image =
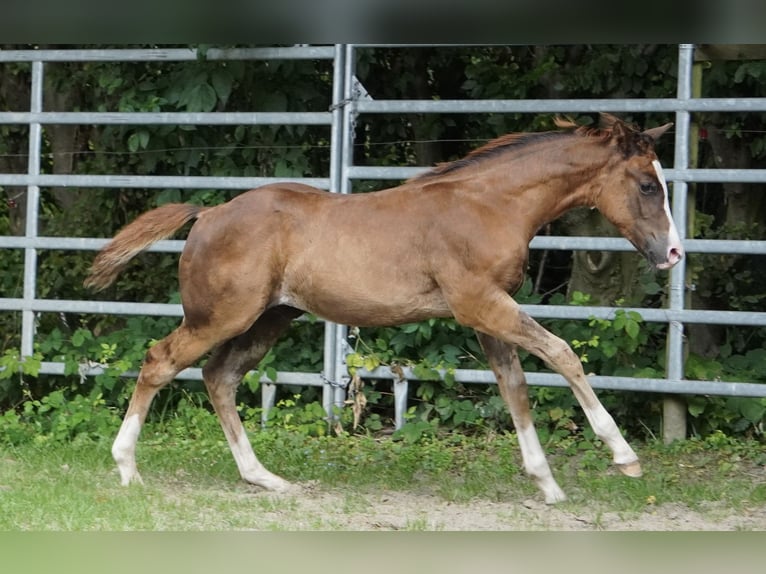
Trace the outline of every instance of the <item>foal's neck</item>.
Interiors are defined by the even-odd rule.
[[[610,154],[608,149],[597,143],[574,137],[570,139],[544,143],[516,157],[499,157],[486,172],[486,180],[482,186],[489,200],[500,208],[504,206],[511,212],[522,209],[527,214],[533,235],[543,225],[556,219],[572,208],[587,206],[593,206],[601,185],[598,175],[609,160]]]

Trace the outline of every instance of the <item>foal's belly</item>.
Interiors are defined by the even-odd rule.
[[[451,312],[440,291],[436,290],[428,293],[412,294],[394,294],[383,286],[377,293],[360,293],[352,288],[341,293],[316,290],[307,293],[286,291],[281,294],[278,303],[295,307],[314,314],[327,320],[342,324],[364,327],[389,326],[414,322],[436,317],[451,317]]]

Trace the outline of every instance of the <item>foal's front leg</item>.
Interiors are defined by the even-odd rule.
[[[641,476],[641,468],[636,454],[623,437],[613,419],[597,398],[584,373],[580,360],[565,341],[547,331],[522,310],[508,294],[494,287],[485,285],[469,294],[455,294],[449,301],[457,320],[462,323],[511,345],[518,345],[540,358],[566,379],[596,435],[612,450],[614,462],[623,473],[632,477]]]
[[[527,383],[519,360],[516,348],[483,333],[476,333],[496,377],[500,392],[509,409],[518,438],[525,471],[535,482],[543,493],[547,504],[552,504],[566,500],[566,496],[554,479],[539,440],[530,412]]]

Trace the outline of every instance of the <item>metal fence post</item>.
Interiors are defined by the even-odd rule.
[[[348,193],[348,189],[344,176],[344,165],[346,149],[349,140],[348,113],[349,98],[347,81],[348,73],[347,48],[344,44],[335,44],[333,87],[331,143],[330,178],[330,193]],[[344,326],[329,321],[325,322],[324,339],[323,406],[330,422],[334,419],[333,407],[342,406],[345,399],[344,379],[347,379],[344,367],[344,347],[346,330]]]
[[[664,442],[669,443],[686,437],[686,403],[681,397],[674,395],[667,395],[663,402],[663,425],[662,434]],[[684,330],[683,323],[679,321],[670,321],[668,334],[667,365],[667,378],[671,381],[681,381],[684,377]],[[687,170],[689,165],[690,112],[685,110],[676,111],[674,170]],[[691,100],[693,52],[695,47],[690,44],[679,45],[677,96],[679,100]],[[683,310],[685,302],[686,259],[682,259],[670,272],[670,286],[669,309],[674,310]],[[687,182],[675,180],[673,184],[673,203],[672,210],[682,241],[687,237]]]
[[[21,357],[31,356],[34,352],[35,318],[34,301],[36,297],[37,259],[37,249],[31,245],[38,236],[40,190],[38,185],[31,184],[27,186],[26,218],[25,237],[27,244],[24,251],[24,277],[21,346]],[[31,122],[29,128],[29,141],[28,176],[35,177],[40,174],[40,162],[42,131],[42,125],[38,122]],[[34,113],[42,112],[43,92],[43,61],[33,61],[32,66],[30,111]]]

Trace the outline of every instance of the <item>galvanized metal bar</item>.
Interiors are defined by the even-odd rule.
[[[686,403],[678,397],[666,396],[663,402],[662,432],[663,440],[667,443],[686,437]],[[668,329],[666,356],[666,365],[667,378],[671,380],[679,380],[683,378],[684,368],[684,326],[681,320],[671,320]],[[676,111],[674,168],[680,170],[689,169],[690,150],[689,141],[691,130],[689,111],[680,108]],[[692,96],[692,83],[693,45],[683,43],[679,47],[677,93],[679,101],[688,101]],[[671,179],[673,189],[672,212],[681,240],[685,239],[687,232],[687,202],[688,182]],[[671,270],[668,303],[669,308],[673,311],[682,310],[685,305],[686,258],[684,258]]]
[[[766,397],[766,384],[741,382],[679,380],[590,375],[587,379],[595,389],[660,393],[674,393],[696,395],[715,395],[749,397]],[[488,370],[456,369],[450,372],[456,382],[468,384],[495,384],[496,381],[492,372]],[[524,374],[529,384],[533,386],[568,387],[564,378],[557,374],[551,373],[529,372]],[[357,372],[363,378],[396,380],[396,375],[387,367],[379,367],[372,371],[361,369]],[[420,380],[411,368],[405,366],[403,373],[405,379],[413,381]],[[442,378],[447,371],[441,371]]]
[[[331,125],[332,119],[330,112],[122,112],[8,112],[0,112],[0,124],[25,124],[38,123],[42,124],[95,125],[276,125]]]
[[[588,250],[611,251],[623,251],[630,252],[635,250],[631,243],[620,237],[602,237],[536,236],[531,241],[530,248],[535,249],[560,250]],[[687,253],[728,254],[746,254],[753,255],[766,254],[766,241],[760,240],[718,240],[684,239],[684,248]]]
[[[299,372],[277,371],[277,383],[304,386],[321,386],[323,383],[321,375],[314,373]],[[66,375],[66,363],[45,361],[41,363],[40,374]],[[81,373],[85,376],[95,376],[105,372],[106,366],[98,363],[93,362],[82,365]],[[202,380],[202,368],[187,368],[176,375],[177,380]],[[119,375],[125,378],[134,378],[138,377],[138,371],[128,371]],[[259,380],[263,384],[271,384],[275,382],[263,375]],[[249,374],[253,374],[252,370]]]
[[[342,73],[342,98],[339,102],[342,121],[342,132],[339,142],[341,147],[338,159],[338,191],[342,194],[349,194],[352,190],[350,181],[345,175],[349,162],[353,163],[353,153],[355,138],[355,117],[352,106],[348,104],[355,98],[355,79],[356,63],[353,46],[347,45],[339,45],[339,56],[341,63],[339,69]],[[350,378],[346,364],[346,356],[348,352],[348,325],[335,324],[334,367],[335,377],[339,384],[335,388],[333,400],[333,405],[338,408],[344,408],[347,394],[347,388]]]
[[[538,236],[533,238],[530,244],[530,249],[622,251],[631,252],[636,249],[626,240],[618,237]],[[21,236],[0,236],[0,248],[22,248],[32,247],[39,249],[83,250],[88,251],[101,249],[110,240],[105,238],[38,237],[28,238]],[[719,240],[685,239],[684,244],[687,253],[761,255],[766,254],[766,240]],[[185,243],[183,240],[162,240],[147,248],[147,252],[181,252]]]
[[[766,170],[762,169],[712,169],[686,168],[682,169],[678,167],[674,166],[674,168],[664,170],[667,178],[671,181],[684,182],[695,182],[726,183],[730,182],[745,183],[761,183],[766,182]]]
[[[261,423],[262,427],[265,427],[267,423],[269,410],[275,406],[277,386],[271,379],[269,383],[262,383],[261,388],[261,406],[262,410],[261,417]]]
[[[339,111],[342,124],[342,132],[338,141],[340,147],[337,166],[338,184],[337,193],[346,194],[351,192],[350,180],[346,177],[348,165],[353,162],[354,128],[355,119],[352,110],[352,103],[354,99],[354,83],[355,65],[354,48],[350,45],[339,45],[339,52],[338,57],[340,61],[338,68],[342,84],[340,92],[340,97],[334,107]],[[346,388],[350,378],[345,360],[347,352],[347,338],[348,330],[347,326],[333,323],[333,328],[330,334],[333,339],[332,345],[333,379],[337,383],[333,390],[332,407],[341,408],[345,405],[346,393]]]
[[[182,306],[178,304],[123,302],[42,299],[0,298],[0,310],[13,311],[23,311],[28,310],[34,313],[58,313],[62,312],[75,313],[135,315],[183,317],[183,311]]]
[[[587,378],[595,389],[621,391],[661,393],[671,392],[689,395],[751,397],[756,398],[766,397],[766,384],[758,383],[718,381],[675,380],[591,375]],[[324,382],[321,375],[312,373],[288,372],[278,371],[276,383],[267,377],[261,377],[260,382],[265,385],[284,384],[303,386],[322,386]],[[497,384],[490,370],[456,369],[451,373],[457,382],[468,384]],[[566,388],[568,383],[559,375],[551,373],[530,372],[525,375],[530,386],[541,386]],[[396,380],[396,375],[387,367],[379,367],[372,371],[362,369],[358,372],[362,378],[380,380]],[[66,364],[57,362],[42,362],[40,374],[62,375],[66,373]],[[187,368],[176,376],[177,380],[202,380],[202,373],[200,368]],[[104,372],[104,366],[95,363],[83,366],[83,375],[94,376]],[[416,381],[420,380],[409,366],[402,369],[405,380]],[[138,374],[135,370],[119,375],[125,378],[135,378]],[[405,412],[406,402],[400,411]]]
[[[343,157],[343,152],[345,144],[345,125],[344,102],[346,95],[345,81],[346,71],[345,49],[343,45],[339,44],[334,47],[333,83],[332,100],[330,107],[333,123],[331,131],[331,152],[330,181],[329,192],[338,193],[342,191]],[[324,327],[323,354],[323,407],[329,421],[333,420],[333,407],[336,403],[336,394],[338,390],[339,377],[346,372],[338,370],[338,325],[326,320]]]
[[[614,319],[617,312],[638,312],[644,321],[648,322],[671,323],[675,322],[751,326],[762,326],[766,324],[766,312],[750,312],[682,309],[627,308],[611,307],[552,305],[520,305],[523,310],[537,319],[559,319],[588,320],[592,318],[610,320]]]
[[[676,112],[680,111],[695,112],[729,112],[738,111],[759,112],[766,111],[766,98],[707,98],[603,99],[594,98],[579,100],[564,99],[498,100],[370,100],[358,101],[355,105],[357,113],[382,114],[427,113],[595,113],[606,111],[611,112]]]
[[[21,347],[21,355],[24,357],[33,355],[34,351],[35,323],[35,312],[33,308],[33,302],[36,296],[37,260],[37,250],[32,247],[26,247],[24,251],[24,272]],[[25,238],[29,240],[36,238],[38,233],[40,190],[36,184],[27,185]],[[30,123],[28,151],[28,176],[35,177],[40,173],[40,160],[42,141],[42,126],[38,123]],[[40,60],[32,64],[30,108],[32,112],[41,112],[43,103],[43,64]]]
[[[289,182],[303,183],[326,189],[330,188],[329,178],[309,178],[214,176],[150,176],[124,175],[10,174],[0,174],[0,185],[16,186],[37,185],[41,187],[84,187],[171,188],[194,189],[207,188],[245,190],[272,183]],[[753,183],[766,183],[766,170],[755,169],[745,170],[685,170],[665,169],[665,175],[669,181],[723,183],[730,182]],[[424,168],[362,167],[348,167],[349,179],[407,179],[423,172]]]
[[[340,189],[341,168],[340,164],[343,153],[343,115],[340,104],[344,96],[343,84],[344,66],[342,46],[336,44],[334,52],[332,100],[330,107],[333,123],[331,131],[330,160],[330,193],[337,193]],[[335,358],[336,354],[337,336],[336,338],[337,324],[327,320],[324,325],[324,334],[322,354],[322,371],[324,383],[322,390],[322,405],[329,421],[333,418],[333,405],[335,401],[335,384],[337,380],[336,363]]]
[[[392,385],[393,387],[395,414],[394,425],[397,430],[402,428],[406,421],[405,416],[407,410],[407,406],[409,387],[409,383],[407,378],[399,375],[398,373],[392,371],[393,381]]]
[[[152,48],[150,49],[71,49],[53,50],[0,50],[0,62],[110,62],[185,61],[196,61],[203,57],[199,50],[186,48]],[[204,60],[269,60],[332,59],[335,53],[332,45],[320,46],[299,45],[295,46],[281,47],[209,49],[204,52]]]
[[[752,327],[766,326],[766,312],[754,312],[678,309],[679,310],[635,308],[553,305],[524,305],[520,307],[531,316],[537,319],[570,320],[585,320],[596,319],[613,320],[619,311],[629,312],[634,311],[640,314],[645,322],[667,323],[674,322],[748,326]],[[29,301],[19,298],[0,298],[0,310],[17,311],[29,308],[36,312],[62,312],[104,314],[145,315],[182,317],[182,306],[175,304],[70,300],[50,299],[33,299]],[[341,351],[345,352],[345,346]]]
[[[677,380],[683,378],[683,324],[679,321],[671,321],[668,339],[667,362],[668,378]],[[676,113],[674,167],[681,170],[688,169],[689,155],[690,113],[679,109]],[[684,44],[679,47],[677,98],[684,100],[691,98],[693,55],[693,45]],[[687,182],[671,179],[673,186],[672,211],[682,242],[685,238],[687,231]],[[670,283],[669,307],[673,312],[684,308],[685,289],[686,259],[684,258],[670,272]]]
[[[100,250],[109,242],[109,238],[94,238],[52,237],[40,236],[32,238],[17,236],[0,236],[0,248],[23,248],[32,247],[39,249],[78,251],[82,250],[87,251]],[[181,252],[185,243],[185,240],[161,240],[147,248],[146,252]]]
[[[52,174],[0,174],[0,185],[15,186],[33,185],[40,187],[131,188],[149,189],[154,188],[203,189],[238,190],[246,190],[272,183],[282,183],[289,182],[302,183],[324,189],[329,188],[329,178],[247,177],[209,176],[149,176],[127,175],[74,175]]]
[[[732,182],[743,183],[766,183],[766,169],[678,169],[674,167],[664,169],[665,174],[668,181],[724,183]],[[419,166],[349,166],[348,171],[348,177],[352,179],[391,180],[405,180],[426,172],[430,168]]]

